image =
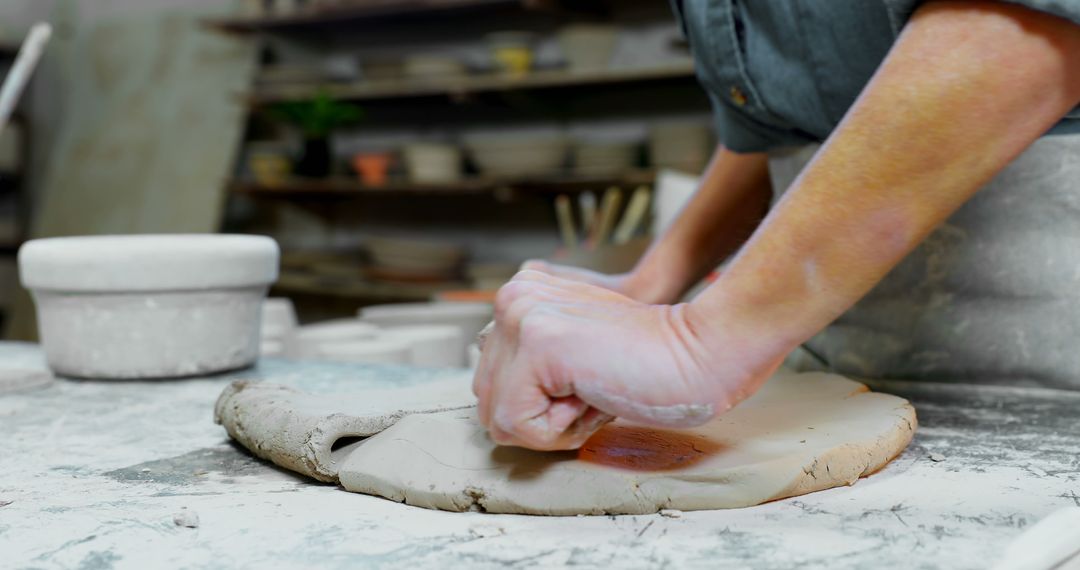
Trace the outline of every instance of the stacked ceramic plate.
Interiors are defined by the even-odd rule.
[[[286,355],[292,359],[350,362],[373,364],[410,364],[410,347],[408,343],[400,340],[380,338],[379,327],[354,319],[337,319],[297,328],[286,342]]]
[[[639,144],[633,141],[583,141],[576,144],[574,150],[574,172],[579,175],[601,177],[618,175],[635,166],[639,152]]]
[[[281,356],[285,354],[285,348],[287,340],[298,326],[298,321],[295,309],[291,301],[287,298],[269,298],[263,301],[261,320],[261,333],[260,352],[262,356]]]
[[[701,174],[708,162],[712,153],[710,138],[710,125],[708,119],[704,118],[698,120],[663,123],[655,125],[650,129],[649,148],[652,165],[658,168],[667,168],[691,174]]]
[[[567,138],[560,131],[544,129],[534,129],[526,131],[476,133],[465,137],[465,144],[474,162],[483,174],[496,177],[516,177],[541,176],[559,173],[563,170],[568,148]]]
[[[465,367],[468,361],[468,344],[493,316],[492,305],[484,303],[407,303],[368,307],[359,311],[360,318],[346,318],[327,321],[294,329],[285,339],[285,355],[291,358],[307,360],[377,364],[397,364],[430,367]]]

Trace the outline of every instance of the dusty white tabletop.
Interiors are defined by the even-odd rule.
[[[411,383],[455,372],[290,362],[269,360],[252,370],[221,377],[178,381],[113,383],[59,380],[49,388],[0,396],[0,560],[2,568],[204,568],[209,567],[318,568],[545,568],[564,565],[612,568],[765,568],[822,567],[987,568],[1023,529],[1059,507],[1080,505],[1080,392],[932,384],[881,383],[876,387],[910,398],[917,408],[921,426],[910,449],[881,472],[850,486],[740,510],[683,513],[681,517],[639,516],[554,518],[427,511],[313,482],[256,459],[231,443],[222,428],[212,422],[212,405],[222,389],[233,377],[255,378],[293,385],[308,391],[349,391],[383,383]],[[42,367],[40,353],[34,345],[0,343],[0,367]],[[179,525],[173,519],[195,523],[195,529]]]

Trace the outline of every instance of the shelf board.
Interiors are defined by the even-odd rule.
[[[400,17],[441,15],[458,11],[519,6],[525,6],[524,0],[366,0],[362,2],[355,1],[341,6],[316,7],[304,9],[294,14],[253,17],[239,17],[204,20],[205,25],[232,33],[285,32],[314,28],[321,26]]]
[[[345,199],[365,196],[422,195],[458,196],[469,195],[490,195],[507,190],[535,194],[548,194],[569,193],[591,190],[601,191],[611,186],[628,187],[654,184],[656,174],[650,170],[635,170],[618,177],[597,177],[565,176],[525,179],[496,179],[474,178],[451,184],[415,184],[403,183],[374,188],[365,186],[351,179],[296,179],[274,186],[261,185],[251,181],[238,180],[230,183],[230,190],[234,193],[263,198],[294,199]]]
[[[320,94],[325,94],[335,99],[357,101],[445,96],[455,98],[476,94],[494,92],[614,86],[636,83],[689,80],[695,79],[693,64],[689,62],[683,65],[654,68],[577,72],[566,70],[535,71],[521,78],[496,74],[468,76],[437,81],[410,79],[385,80],[351,83],[326,83],[265,86],[256,89],[249,99],[252,104],[259,105],[288,101],[309,100]]]
[[[308,275],[296,275],[283,272],[273,287],[277,292],[291,294],[303,294],[378,301],[410,300],[419,301],[428,301],[434,295],[443,291],[467,288],[467,284],[459,283],[422,284],[390,282],[375,282],[359,280],[343,281],[339,279],[323,279]]]

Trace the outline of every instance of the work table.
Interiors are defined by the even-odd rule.
[[[644,516],[550,517],[436,512],[351,493],[301,477],[254,458],[232,442],[212,420],[213,401],[231,380],[243,378],[277,382],[313,392],[341,392],[469,372],[268,360],[253,369],[216,377],[154,382],[96,382],[59,379],[47,388],[0,396],[0,567],[140,568],[144,567],[359,568],[497,567],[538,568],[567,564],[607,568],[712,567],[823,567],[986,568],[999,558],[1008,543],[1028,526],[1060,507],[1080,505],[1080,392],[931,383],[875,382],[874,387],[912,400],[921,424],[910,447],[882,471],[853,485],[744,509]],[[34,344],[0,343],[0,367],[43,368],[41,352]],[[195,529],[174,523],[194,520]]]

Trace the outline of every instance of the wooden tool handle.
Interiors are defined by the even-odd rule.
[[[47,43],[51,37],[52,29],[48,23],[39,23],[33,27],[25,40],[9,73],[0,90],[0,133],[4,130],[17,103],[24,89],[28,83]]]

